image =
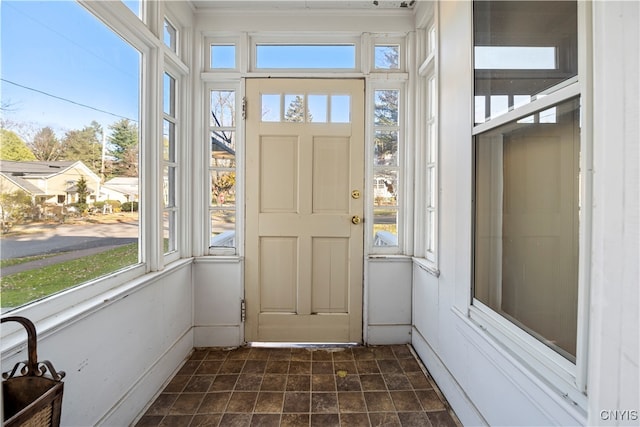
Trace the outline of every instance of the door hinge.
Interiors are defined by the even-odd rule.
[[[245,322],[246,318],[246,303],[244,299],[242,299],[241,302],[241,314],[240,312],[241,319],[241,323]]]
[[[247,113],[246,108],[247,102],[246,97],[243,97],[242,100],[242,119],[245,120],[246,120]]]

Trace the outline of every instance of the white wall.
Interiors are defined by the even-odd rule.
[[[595,43],[594,52],[594,175],[593,232],[588,389],[588,410],[574,406],[488,334],[468,319],[467,312],[470,297],[471,267],[472,170],[471,163],[472,84],[471,47],[471,2],[447,1],[439,4],[440,38],[440,132],[440,277],[436,278],[418,266],[413,267],[413,344],[464,425],[627,425],[630,421],[601,421],[600,410],[638,410],[640,403],[638,388],[638,177],[639,154],[638,143],[638,80],[638,2],[594,2]]]
[[[138,286],[125,293],[100,295],[96,308],[79,313],[67,321],[47,321],[53,327],[44,329],[38,324],[38,360],[50,360],[57,371],[65,371],[61,426],[87,426],[99,424],[118,426],[129,425],[151,400],[187,357],[193,349],[191,263],[182,262],[179,267],[163,273],[147,275],[144,280],[136,280]],[[10,370],[16,362],[27,359],[25,348],[26,332],[18,325],[18,333],[3,339],[2,371]],[[56,317],[64,318],[64,311]]]

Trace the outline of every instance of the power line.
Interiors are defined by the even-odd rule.
[[[104,110],[84,104],[62,97],[48,93],[38,89],[19,84],[15,82],[8,80],[4,78],[0,78],[1,81],[5,82],[18,87],[48,96],[66,102],[82,107],[86,108],[106,114],[116,117],[129,120],[133,122],[137,123],[138,121],[134,119]]]

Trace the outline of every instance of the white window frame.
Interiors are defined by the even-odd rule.
[[[205,187],[207,200],[206,209],[207,224],[205,228],[208,254],[222,256],[241,256],[243,252],[244,232],[244,176],[245,172],[244,165],[244,120],[242,114],[244,93],[242,89],[243,85],[241,81],[230,80],[226,82],[209,83],[205,85],[204,108],[205,113],[204,117],[206,130],[205,135],[206,165],[207,183]],[[212,168],[210,167],[211,149],[209,141],[210,135],[211,91],[235,91],[235,135],[236,141],[235,168],[236,180],[235,231],[235,239],[236,243],[234,247],[215,247],[210,244],[212,232],[211,225],[211,213],[217,209],[212,209],[210,200],[211,196],[211,181],[210,176]]]
[[[406,37],[402,36],[386,36],[378,35],[370,38],[371,50],[370,57],[368,65],[371,73],[403,73],[407,71],[408,54]],[[399,69],[394,69],[376,68],[375,59],[375,46],[393,46],[395,45],[399,46]]]
[[[529,116],[537,111],[542,111],[564,101],[579,96],[581,129],[580,138],[580,174],[582,182],[580,193],[581,206],[580,215],[578,276],[578,317],[576,355],[576,364],[571,362],[475,298],[471,298],[468,315],[471,320],[531,369],[532,373],[555,388],[564,399],[584,410],[587,408],[588,305],[589,295],[590,231],[592,196],[592,187],[589,173],[592,169],[592,152],[591,135],[592,111],[590,90],[591,72],[591,63],[587,53],[589,44],[591,8],[590,4],[577,1],[578,23],[578,76],[563,82],[545,91],[543,96],[538,96],[529,103],[511,110],[503,115],[474,126],[472,133],[474,137],[487,131]],[[474,106],[473,97],[470,102]]]
[[[246,70],[246,63],[243,68],[243,57],[241,53],[242,49],[242,38],[238,35],[230,35],[226,36],[215,36],[205,37],[204,44],[204,71],[218,74],[225,73],[239,73],[244,67]],[[221,45],[234,46],[235,50],[235,64],[233,68],[213,68],[211,65],[212,56],[211,55],[211,47],[215,45]]]

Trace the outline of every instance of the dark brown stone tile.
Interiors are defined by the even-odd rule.
[[[243,413],[252,413],[257,398],[258,392],[244,391],[234,391],[231,396],[227,405],[226,412]]]
[[[261,374],[265,373],[266,366],[267,362],[266,360],[247,360],[242,370],[242,374]]]
[[[253,412],[260,413],[281,413],[282,411],[284,399],[284,392],[260,392],[258,395],[257,401]]]
[[[391,348],[397,359],[414,359],[414,357],[408,345],[393,345],[395,346],[391,346]]]
[[[205,360],[217,360],[224,361],[227,357],[229,353],[230,352],[225,350],[219,349],[212,349],[210,350],[209,350],[207,356],[206,354]]]
[[[340,413],[349,412],[366,412],[366,406],[362,392],[338,392],[339,411]]]
[[[332,374],[334,373],[333,364],[332,362],[312,362],[312,373],[315,374]]]
[[[333,374],[320,374],[316,375],[312,375],[312,391],[316,392],[319,391],[337,391],[335,377]]]
[[[222,361],[214,361],[204,360],[197,369],[195,373],[197,375],[213,375],[218,373],[219,369],[222,364]]]
[[[358,373],[361,374],[376,374],[380,372],[377,362],[374,360],[357,360],[356,364]]]
[[[341,425],[346,426],[369,426],[369,418],[367,413],[341,413],[340,416]]]
[[[390,391],[391,396],[395,407],[398,412],[403,411],[421,411],[422,407],[416,395],[413,391]]]
[[[217,427],[222,417],[222,414],[203,414],[201,415],[195,415],[190,423],[190,427]]]
[[[311,361],[312,359],[312,354],[310,350],[305,348],[296,348],[291,350],[291,360],[294,361]]]
[[[271,349],[269,360],[276,360],[287,361],[291,360],[291,349],[283,348],[281,348],[276,349]]]
[[[364,396],[368,411],[371,412],[395,412],[395,407],[389,393],[385,391],[380,391],[378,392],[364,392]]]
[[[286,392],[284,399],[283,412],[288,413],[310,413],[310,392]]]
[[[270,354],[270,349],[262,348],[251,348],[249,353],[247,357],[248,360],[266,360],[269,358]]]
[[[446,409],[444,404],[438,395],[434,390],[417,390],[416,394],[425,411],[442,411]]]
[[[252,427],[278,427],[280,424],[280,414],[253,414],[250,425]]]
[[[208,354],[208,350],[204,349],[195,349],[189,358],[190,361],[196,361],[201,360],[199,361],[206,359],[206,355]]]
[[[194,361],[188,360],[190,361],[185,362],[178,372],[177,375],[190,375],[194,374],[196,370],[199,366],[201,362],[202,361]]]
[[[305,391],[307,392],[311,390],[311,375],[288,375],[286,387],[286,391]]]
[[[252,414],[236,413],[225,413],[220,421],[220,426],[229,427],[250,427],[251,420]]]
[[[201,404],[197,411],[198,414],[205,414],[222,413],[226,408],[230,398],[232,392],[214,392],[205,394]]]
[[[422,373],[422,369],[421,367],[415,359],[399,359],[398,362],[404,371],[405,373],[414,372],[418,372]]]
[[[341,371],[345,372],[348,374],[357,374],[356,366],[355,361],[338,361],[334,362],[334,371],[337,373]]]
[[[456,423],[451,415],[446,411],[438,411],[436,412],[430,412],[426,413],[426,414],[430,421],[433,427],[458,427],[457,423]]]
[[[163,391],[163,393],[177,393],[181,392],[190,380],[191,379],[191,375],[176,375],[168,384]]]
[[[281,427],[309,427],[310,419],[310,414],[303,414],[283,413],[281,417]]]
[[[191,415],[195,414],[203,399],[205,395],[204,393],[190,393],[186,394],[180,394],[175,401],[169,410],[168,415]]]
[[[378,360],[377,362],[381,372],[384,374],[395,373],[399,373],[397,374],[403,373],[403,371],[400,365],[397,360]]]
[[[202,393],[207,392],[216,377],[213,375],[196,375],[191,377],[191,379],[184,389],[184,392],[191,393]]]
[[[372,374],[370,375],[360,375],[360,380],[362,387],[364,391],[376,391],[387,390],[385,382],[381,374]]]
[[[333,392],[321,392],[317,393],[313,392],[311,398],[311,413],[338,413],[338,406],[337,393]]]
[[[375,357],[373,349],[369,347],[357,347],[352,349],[352,351],[354,355],[355,360],[373,360]]]
[[[424,412],[400,412],[397,414],[403,427],[431,427],[431,423]]]
[[[337,375],[336,378],[336,386],[338,391],[362,391],[359,375],[347,375],[344,377]]]
[[[266,373],[279,374],[287,374],[289,369],[289,361],[277,360],[268,360],[265,371]]]
[[[427,390],[432,389],[432,386],[425,376],[422,372],[410,372],[406,374],[406,375],[412,386],[415,390]]]
[[[230,391],[234,389],[237,380],[239,375],[235,374],[230,375],[217,375],[214,380],[209,389],[209,391]]]
[[[259,374],[242,374],[238,376],[234,390],[239,391],[256,391],[260,390],[261,385],[263,378],[263,376]]]
[[[351,348],[344,348],[346,349],[341,349],[337,351],[333,352],[333,358],[334,362],[337,361],[352,361],[354,360],[354,356],[352,351]]]
[[[394,412],[383,412],[379,413],[369,413],[369,417],[371,422],[371,426],[376,427],[401,427],[401,424],[397,414]]]
[[[395,355],[390,347],[382,346],[378,346],[380,347],[373,347],[374,357],[377,360],[396,360]]]
[[[188,427],[193,417],[192,415],[167,415],[163,419],[159,425],[159,427]]]
[[[311,361],[297,361],[291,360],[289,367],[289,374],[301,375],[306,374],[311,374]]]
[[[134,425],[137,427],[158,427],[164,417],[164,415],[145,415]]]
[[[326,350],[318,349],[312,351],[312,361],[333,361],[332,353]]]
[[[319,413],[311,414],[311,427],[341,427],[340,418],[337,413],[329,414]]]
[[[412,390],[413,388],[411,384],[406,375],[402,374],[383,374],[383,377],[387,386],[388,390]]]
[[[218,374],[227,374],[240,373],[245,363],[245,360],[227,359],[222,364],[219,369]]]
[[[286,385],[287,379],[287,375],[275,374],[265,374],[263,378],[260,390],[265,391],[284,391]]]
[[[233,350],[229,353],[228,358],[233,359],[239,359],[246,360],[248,357],[252,349],[247,347],[242,347]]]

